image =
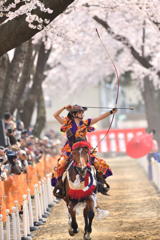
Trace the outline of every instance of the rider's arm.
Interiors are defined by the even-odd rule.
[[[117,113],[115,112],[117,112],[117,109],[112,109],[112,113],[111,112],[111,111],[105,113],[100,115],[99,116],[92,119],[91,121],[91,125],[92,125],[103,119],[104,119],[112,114]]]
[[[68,108],[72,108],[72,106],[70,105],[66,105],[68,106],[65,106],[62,108],[56,111],[53,115],[58,122],[62,125],[64,124],[65,120],[65,119],[60,116],[61,112],[66,109]]]

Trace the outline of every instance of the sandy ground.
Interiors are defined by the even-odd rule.
[[[116,159],[108,159],[107,162],[111,167],[114,175],[108,178],[108,182],[111,188],[109,192],[111,196],[104,196],[98,193],[98,198],[101,208],[109,210],[109,216],[100,221],[96,221],[96,214],[93,221],[92,230],[92,240],[107,240],[124,239],[128,240],[133,239],[154,240],[156,239],[160,240],[160,198],[152,183],[148,181],[147,177],[143,170],[134,159],[122,158]],[[41,239],[50,240],[82,240],[83,238],[84,221],[82,213],[77,217],[77,220],[80,231],[73,237],[69,236],[68,231],[68,219],[66,215],[67,209],[64,201],[61,201],[53,207],[50,215],[47,219],[47,222],[41,226],[39,228],[35,233],[34,231],[35,236],[32,240],[43,240]]]

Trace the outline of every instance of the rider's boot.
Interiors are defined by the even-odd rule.
[[[64,196],[64,187],[62,179],[62,177],[57,183],[53,191],[53,195],[58,198],[63,198]]]
[[[109,185],[105,180],[102,175],[97,172],[96,171],[96,175],[98,183],[98,192],[102,193],[104,195],[108,195],[108,193],[106,193],[110,190],[110,186]]]

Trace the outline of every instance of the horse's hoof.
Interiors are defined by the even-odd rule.
[[[70,236],[74,236],[76,234],[71,230],[69,230],[69,234]]]
[[[75,234],[79,232],[79,228],[75,229],[73,231]]]
[[[88,239],[87,237],[87,234],[84,234],[84,240],[91,240],[91,235]]]
[[[84,235],[84,240],[91,240],[91,236],[90,238],[86,238]]]

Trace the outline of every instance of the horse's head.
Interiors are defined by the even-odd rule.
[[[72,146],[73,153],[72,151],[73,159],[74,163],[73,164],[77,170],[80,175],[80,176],[85,177],[87,170],[88,166],[91,166],[89,165],[90,159],[90,144],[87,142],[85,141],[81,141],[76,143]]]

